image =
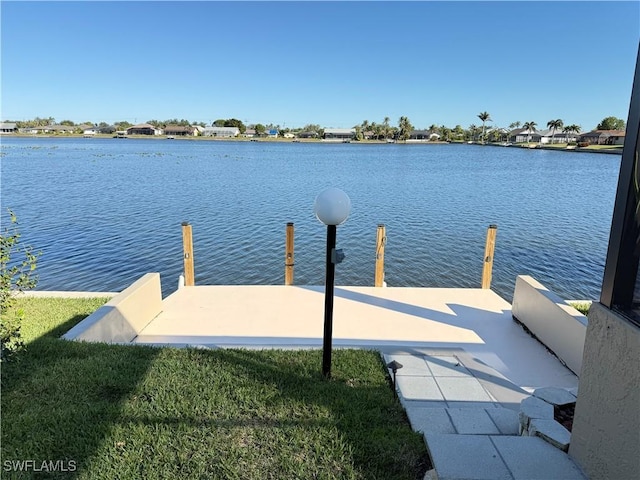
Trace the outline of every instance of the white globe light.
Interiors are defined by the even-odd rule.
[[[337,188],[331,187],[320,193],[315,199],[314,210],[317,217],[321,222],[327,225],[339,225],[345,222],[350,213],[351,205],[350,199],[346,193]]]

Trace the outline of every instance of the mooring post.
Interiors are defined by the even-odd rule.
[[[285,285],[293,285],[294,277],[294,223],[289,222],[286,225],[285,258]]]
[[[184,272],[184,286],[194,286],[195,282],[194,265],[193,252],[192,229],[191,225],[187,222],[182,222],[183,246]]]
[[[491,287],[492,273],[493,262],[496,238],[497,230],[497,225],[493,224],[488,226],[485,248],[483,269],[482,278],[482,289],[488,289]]]
[[[386,242],[386,229],[384,224],[379,224],[377,228],[376,251],[375,272],[375,276],[374,283],[375,287],[383,287],[384,283],[384,253]]]

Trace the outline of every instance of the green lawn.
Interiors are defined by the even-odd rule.
[[[155,348],[67,342],[58,337],[105,301],[100,299],[47,299],[25,298],[19,301],[27,316],[23,331],[28,347],[16,361],[2,366],[2,465],[7,461],[33,459],[38,466],[43,460],[73,460],[77,465],[76,478],[89,479],[169,478],[236,479],[422,479],[429,462],[422,436],[411,431],[401,405],[395,400],[379,354],[373,351],[335,350],[332,381],[322,379],[320,350],[286,351],[211,350]],[[70,478],[70,473],[57,473],[58,477],[35,473],[34,478]],[[3,469],[2,478],[31,478],[8,472]]]

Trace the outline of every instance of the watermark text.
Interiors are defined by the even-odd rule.
[[[45,460],[41,461],[28,459],[30,460],[5,460],[2,467],[5,472],[75,472],[77,469],[77,462],[74,460]]]

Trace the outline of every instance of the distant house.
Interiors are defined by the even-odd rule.
[[[162,129],[157,128],[152,125],[144,123],[146,124],[140,124],[130,127],[126,130],[128,135],[162,135]]]
[[[53,125],[48,127],[50,132],[55,132],[65,134],[73,133],[77,128],[76,126],[62,125]]]
[[[536,132],[540,137],[539,143],[544,144],[548,144],[552,143],[552,134],[554,133],[558,133],[557,131],[553,133],[553,130],[549,129],[545,130],[543,130]]]
[[[194,128],[193,135],[196,136],[202,136],[204,132],[204,127],[197,125],[193,126],[193,130]]]
[[[277,138],[278,134],[278,130],[276,129],[271,129],[265,132],[267,137],[270,138]]]
[[[371,130],[368,130],[363,132],[363,139],[368,140],[375,138],[375,132]]]
[[[0,134],[4,134],[17,133],[18,129],[16,123],[0,123]]]
[[[98,132],[98,131],[97,127],[91,127],[93,128],[84,129],[83,132],[83,136],[87,137],[91,137],[96,135]]]
[[[513,130],[509,133],[509,141],[514,143],[535,142],[540,142],[541,139],[540,132],[521,128]]]
[[[291,139],[295,137],[294,133],[288,132],[284,134],[284,138]]]
[[[205,136],[209,136],[223,138],[228,138],[237,137],[240,132],[238,127],[219,127],[213,126],[215,127],[205,127],[203,134]]]
[[[414,141],[412,142],[422,141],[422,142],[438,140],[440,139],[440,135],[429,130],[412,130],[409,135],[408,141]]]
[[[247,128],[243,134],[242,135],[243,137],[248,138],[252,138],[256,136],[257,136],[256,130],[255,129]]]
[[[117,130],[115,126],[113,125],[105,125],[107,126],[97,127],[97,129],[98,133],[105,134],[113,134]]]
[[[324,140],[331,141],[339,141],[350,140],[354,137],[355,133],[355,128],[346,129],[332,128],[328,128],[324,130]]]
[[[189,126],[168,125],[164,128],[164,132],[166,135],[179,136],[193,136],[195,131],[194,127]]]
[[[304,132],[299,132],[297,135],[298,138],[305,139],[312,138],[316,138],[318,137],[318,133],[313,131],[302,131]]]
[[[623,145],[624,143],[626,131],[622,130],[596,130],[580,135],[578,142],[589,142],[590,144],[607,145]]]

